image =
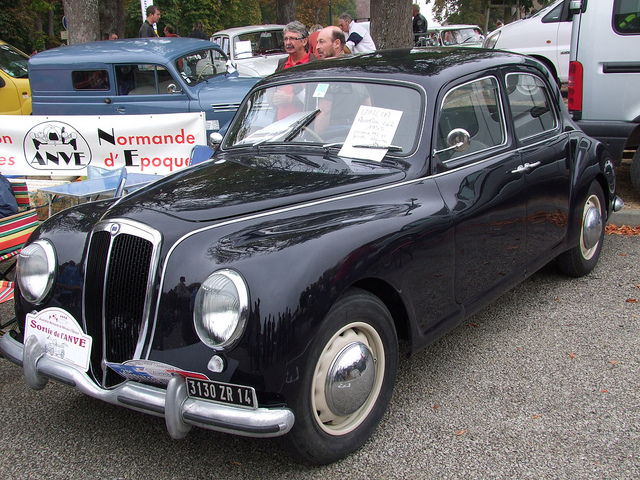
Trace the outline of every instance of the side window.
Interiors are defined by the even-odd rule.
[[[554,8],[542,18],[542,23],[554,23],[562,21],[562,14],[563,6],[564,2],[561,2]]]
[[[558,121],[555,111],[552,106],[546,84],[538,77],[528,74],[508,74],[506,78],[508,97],[515,127],[516,136],[520,141],[556,128]]]
[[[110,90],[110,85],[108,72],[105,70],[88,70],[84,71],[72,71],[72,81],[74,90],[89,90],[106,91]]]
[[[461,85],[447,93],[443,101],[439,118],[436,137],[436,150],[440,151],[452,147],[448,144],[448,139],[454,130],[462,129],[470,135],[470,143],[468,148],[461,151],[456,151],[452,149],[438,153],[439,160],[445,162],[449,160],[504,144],[506,140],[506,131],[500,101],[498,82],[493,76]]]
[[[175,83],[169,72],[164,67],[147,64],[134,64],[130,65],[117,65],[115,68],[118,95],[145,95],[168,94],[167,86],[171,83]]]
[[[615,0],[614,3],[612,23],[614,30],[618,33],[624,35],[636,35],[640,34],[640,0]]]

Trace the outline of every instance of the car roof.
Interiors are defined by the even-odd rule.
[[[546,76],[546,71],[537,60],[520,54],[498,50],[476,49],[453,47],[425,47],[423,48],[382,50],[370,53],[354,55],[344,55],[337,58],[317,61],[287,69],[264,78],[258,85],[287,81],[294,81],[313,78],[322,79],[349,79],[360,78],[380,81],[399,80],[425,85],[444,84],[464,76],[473,74],[479,71],[507,65],[528,65],[537,67]]]
[[[164,63],[168,60],[174,59],[200,49],[219,48],[217,45],[202,39],[176,37],[168,38],[143,38],[101,41],[76,44],[43,51],[32,57],[30,61],[30,67],[61,65],[82,65],[87,66],[108,63]]]
[[[260,32],[267,31],[283,31],[286,25],[272,24],[266,25],[257,25],[238,27],[231,28],[219,31],[213,34],[212,37],[219,35],[227,35],[231,36],[246,33]]]

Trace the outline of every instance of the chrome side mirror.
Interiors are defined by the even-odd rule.
[[[452,150],[456,152],[461,152],[465,151],[469,148],[470,142],[470,137],[469,132],[462,128],[456,128],[451,130],[447,136],[447,143],[450,147],[440,150],[434,150],[433,153],[434,156],[438,154]]]
[[[210,134],[209,139],[208,146],[215,151],[217,150],[217,149],[220,145],[222,141],[223,137],[220,133],[216,132],[214,132]]]
[[[167,85],[167,92],[170,94],[180,93],[182,91],[178,89],[174,83],[169,83],[171,84]]]

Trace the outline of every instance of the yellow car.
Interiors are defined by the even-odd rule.
[[[27,55],[4,42],[0,40],[0,114],[7,115],[30,115],[32,112],[32,104],[30,87],[29,83],[27,63],[29,58]]]

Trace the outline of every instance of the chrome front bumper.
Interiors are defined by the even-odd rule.
[[[285,408],[258,408],[254,410],[224,405],[188,397],[185,380],[179,376],[172,377],[166,389],[143,384],[132,381],[127,381],[112,389],[102,389],[91,380],[86,373],[72,365],[45,354],[44,348],[34,336],[29,337],[24,345],[13,338],[8,333],[0,337],[0,352],[13,363],[22,366],[28,385],[37,390],[44,388],[50,379],[71,386],[90,396],[109,403],[126,407],[141,412],[164,417],[170,436],[176,439],[184,438],[193,425],[200,427],[223,432],[252,437],[272,437],[284,435],[291,429],[294,423],[294,416],[292,410]]]

